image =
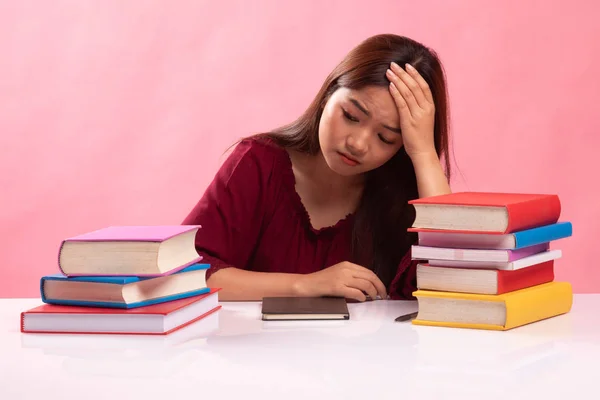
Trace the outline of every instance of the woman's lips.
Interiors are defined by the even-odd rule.
[[[344,163],[350,166],[355,166],[361,163],[343,153],[339,152],[338,153]]]

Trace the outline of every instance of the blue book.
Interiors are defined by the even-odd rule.
[[[473,249],[505,249],[516,250],[540,244],[547,243],[572,236],[572,226],[571,222],[559,222],[542,226],[507,234],[479,233],[433,232],[418,232],[419,245],[433,247]]]
[[[55,274],[42,277],[40,281],[41,298],[44,303],[62,305],[101,307],[129,309],[161,303],[208,293],[211,289],[206,286],[206,271],[211,264],[193,264],[170,275],[155,277],[114,276],[84,276],[68,277],[62,274]]]
[[[572,236],[572,224],[569,222],[559,222],[557,223],[538,227],[513,233],[515,244],[515,249],[533,246],[534,245],[554,241]]]

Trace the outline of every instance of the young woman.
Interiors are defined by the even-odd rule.
[[[294,122],[271,132],[255,135],[240,141],[218,172],[202,197],[183,223],[203,225],[196,238],[197,250],[211,266],[207,273],[208,286],[221,288],[220,300],[260,300],[266,296],[340,296],[360,301],[379,298],[410,299],[415,288],[415,262],[411,260],[410,249],[416,238],[407,232],[414,218],[414,210],[407,202],[412,199],[449,193],[448,129],[446,83],[441,63],[433,51],[409,38],[389,34],[371,37],[354,48],[330,74],[306,111]]]

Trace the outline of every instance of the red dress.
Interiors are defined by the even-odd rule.
[[[267,139],[245,139],[239,143],[224,163],[198,203],[184,220],[183,224],[197,224],[202,226],[196,237],[196,249],[211,266],[207,272],[207,278],[216,271],[230,266],[251,271],[293,273],[311,273],[344,261],[351,261],[351,237],[353,214],[348,215],[333,226],[317,229],[312,227],[308,213],[295,189],[295,179],[290,158],[286,150]],[[388,288],[388,293],[392,299],[414,299],[412,293],[416,288],[416,262],[411,260],[410,250],[400,263],[395,277]]]

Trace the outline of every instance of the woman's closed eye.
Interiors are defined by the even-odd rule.
[[[360,121],[346,110],[342,108],[342,113],[343,111],[344,118],[354,123],[356,123]],[[379,132],[378,137],[382,142],[386,144],[391,145],[395,144],[395,142],[387,139],[386,140],[385,136]]]
[[[384,143],[390,145],[392,145],[396,142],[388,140],[380,133],[379,132],[378,136],[380,140]]]
[[[353,122],[359,122],[359,120],[349,113],[349,112],[342,108],[343,114],[346,119]]]

